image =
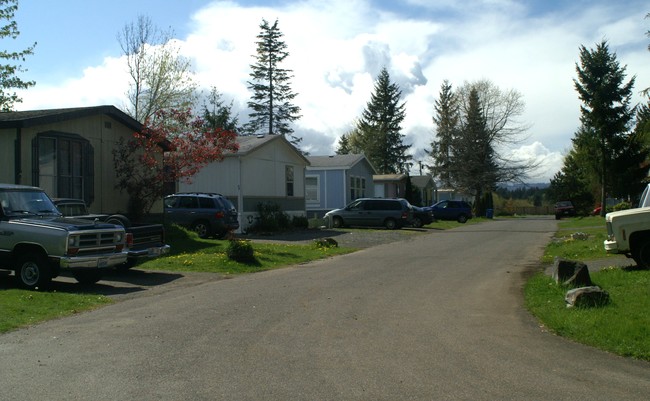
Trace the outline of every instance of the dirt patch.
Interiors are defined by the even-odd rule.
[[[403,228],[398,230],[376,229],[317,229],[301,230],[279,233],[257,234],[247,234],[237,235],[236,238],[246,239],[256,242],[300,244],[312,244],[315,240],[325,238],[334,238],[340,247],[346,247],[358,249],[363,249],[378,245],[405,240],[412,238],[413,235],[421,235],[432,231],[428,229]]]

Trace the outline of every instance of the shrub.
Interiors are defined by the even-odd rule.
[[[292,225],[294,228],[305,229],[309,227],[309,221],[306,216],[293,216],[292,221]]]
[[[314,240],[314,244],[317,248],[324,249],[334,248],[338,247],[338,243],[335,239],[327,237],[328,238],[323,238]]]
[[[613,211],[617,211],[630,209],[631,208],[631,204],[628,202],[621,202],[613,206]]]
[[[291,220],[287,214],[283,212],[277,204],[268,202],[260,203],[257,206],[259,218],[254,230],[261,231],[278,231],[290,228],[291,224]]]
[[[234,239],[229,241],[229,244],[226,253],[229,259],[239,262],[245,263],[249,263],[255,261],[254,254],[254,250],[252,244],[247,240],[238,240]]]

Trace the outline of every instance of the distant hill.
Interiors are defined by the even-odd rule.
[[[511,191],[523,189],[533,189],[531,188],[545,189],[550,186],[550,182],[544,182],[540,183],[527,183],[521,184],[515,183],[499,184],[498,187],[504,189]]]

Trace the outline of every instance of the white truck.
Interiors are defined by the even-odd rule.
[[[64,218],[44,191],[36,187],[7,184],[0,184],[0,270],[13,270],[20,286],[29,289],[43,289],[63,270],[69,270],[80,283],[96,283],[106,269],[127,263],[128,252],[125,248],[125,229],[120,226],[88,220]]]
[[[650,268],[650,183],[644,191],[637,208],[608,213],[606,215],[607,238],[604,242],[604,246],[607,253],[623,254],[634,259],[638,266],[646,269]]]

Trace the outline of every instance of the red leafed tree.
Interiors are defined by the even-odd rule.
[[[152,119],[145,122],[143,129],[127,139],[119,138],[113,151],[113,158],[117,181],[116,188],[126,192],[130,195],[129,213],[136,217],[142,216],[150,211],[154,203],[162,198],[164,194],[165,183],[173,183],[183,180],[187,182],[202,168],[208,164],[223,159],[224,154],[237,151],[236,134],[219,128],[210,128],[203,118],[193,116],[191,110],[181,111],[159,111]]]

